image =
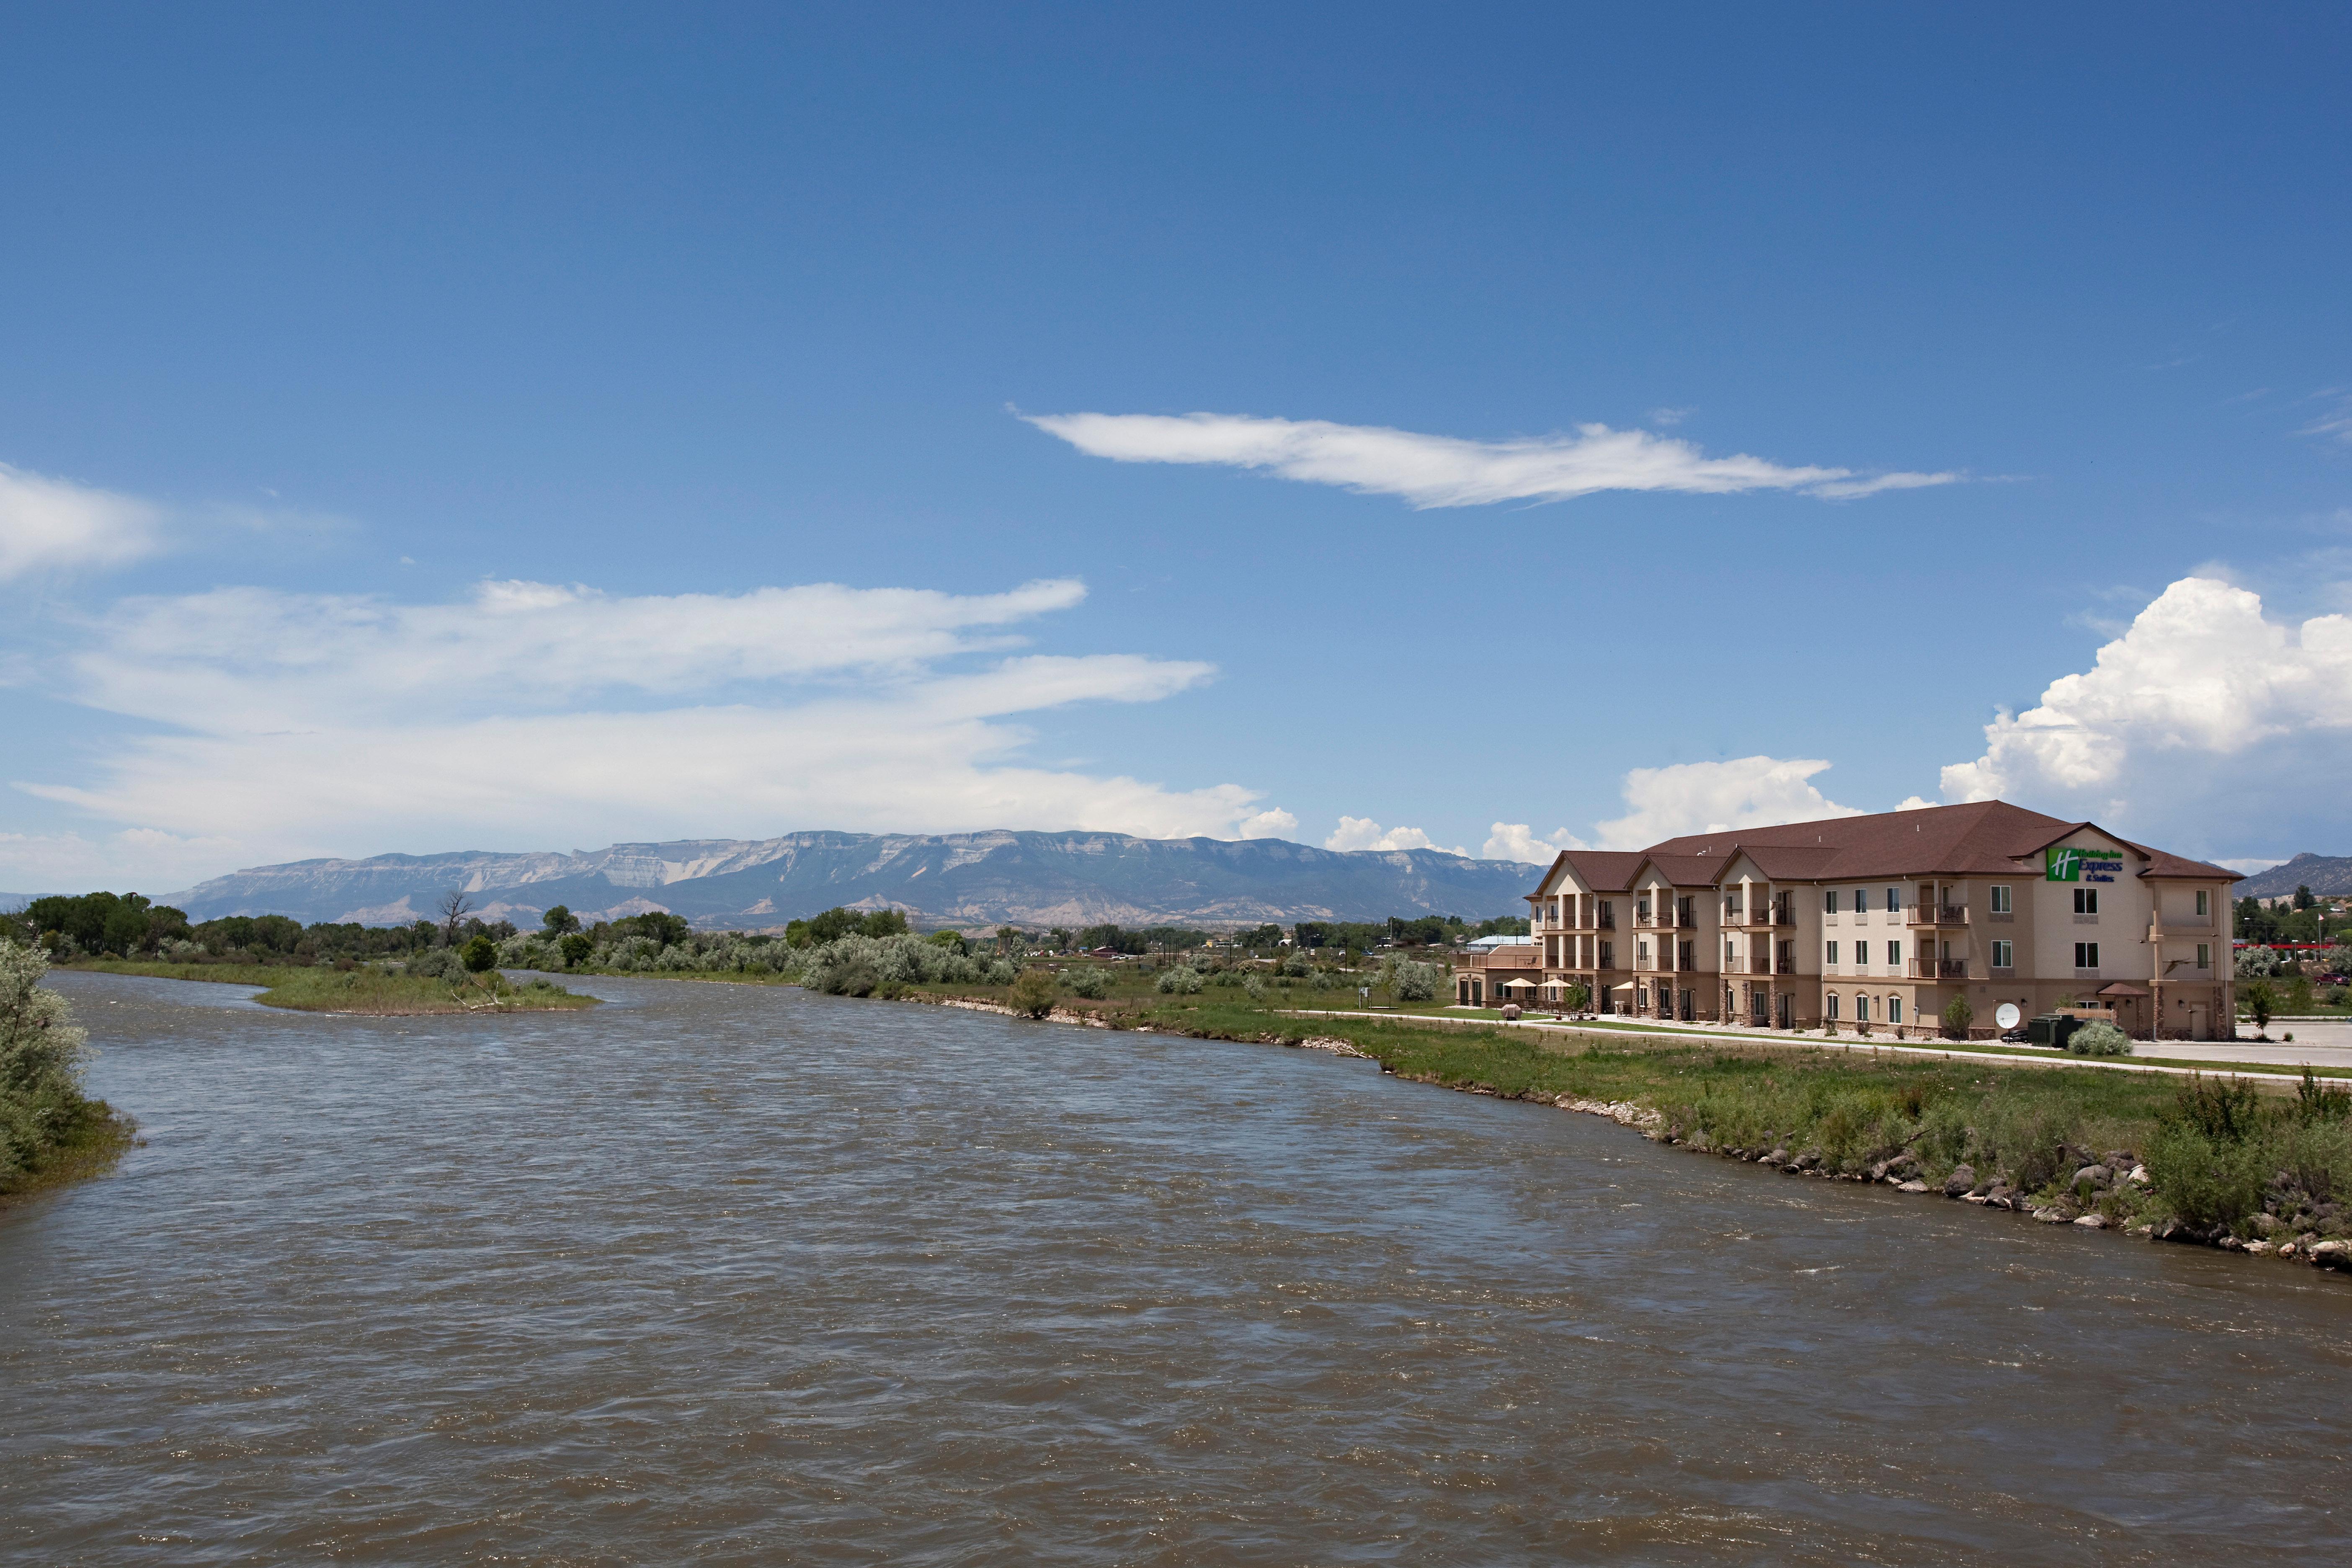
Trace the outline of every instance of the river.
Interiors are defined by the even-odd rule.
[[[2294,1268],[2055,1227],[1882,1189],[1800,1180],[1656,1145],[1602,1120],[1408,1084],[1321,1053],[1032,1024],[966,1012],[706,984],[600,980],[594,1013],[373,1021],[272,1012],[231,987],[70,973],[59,977],[100,1049],[91,1086],[142,1119],[147,1141],[111,1175],[0,1213],[0,1556],[46,1563],[2117,1563],[2342,1561],[2352,1419],[2352,1282]]]

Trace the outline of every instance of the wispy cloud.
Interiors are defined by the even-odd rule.
[[[1186,788],[1030,762],[1023,716],[1090,702],[1156,702],[1211,679],[1212,665],[1116,653],[1062,655],[1014,651],[1023,624],[1082,600],[1082,584],[1055,578],[987,595],[818,584],[720,595],[622,596],[575,585],[493,581],[455,605],[239,589],[129,602],[78,628],[80,648],[45,668],[53,691],[90,707],[148,721],[157,731],[107,742],[73,784],[19,778],[16,787],[131,832],[0,841],[0,883],[56,880],[60,865],[102,861],[125,876],[152,862],[195,871],[306,855],[483,844],[533,847],[650,837],[731,836],[819,826],[911,832],[1002,826],[1234,837],[1286,830],[1296,819],[1236,784]]]
[[[2341,387],[2328,387],[2316,392],[2313,398],[2327,403],[2327,409],[2311,423],[2302,428],[2299,434],[2324,437],[2352,444],[2352,394]]]
[[[152,553],[162,546],[161,510],[136,498],[40,475],[0,463],[0,582],[42,573],[119,566]]]
[[[1710,458],[1688,441],[1591,423],[1568,435],[1498,441],[1475,441],[1374,426],[1203,413],[1171,416],[1083,414],[1025,416],[1030,423],[1089,454],[1121,461],[1225,465],[1270,472],[1283,478],[1402,498],[1420,509],[1468,506],[1511,500],[1559,500],[1612,490],[1726,494],[1754,490],[1794,490],[1832,499],[1850,499],[1885,490],[1958,482],[1957,472],[1866,474],[1843,468],[1780,465],[1747,454]]]

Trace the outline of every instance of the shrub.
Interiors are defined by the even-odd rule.
[[[1012,985],[1009,999],[1014,1009],[1034,1018],[1043,1018],[1050,1013],[1054,1003],[1055,988],[1051,975],[1044,970],[1031,969],[1023,972]]]
[[[2252,1086],[2236,1079],[2217,1079],[2196,1075],[2179,1088],[2172,1109],[2162,1118],[2167,1124],[2183,1126],[2215,1143],[2241,1143],[2259,1131],[2260,1114],[2258,1097]]]
[[[1941,1012],[1947,1034],[1955,1038],[1966,1038],[1973,1017],[1973,1008],[1965,994],[1956,994]]]
[[[2070,1054],[2086,1057],[2120,1057],[2133,1054],[2134,1047],[2128,1036],[2116,1025],[2101,1021],[2095,1021],[2077,1027],[2069,1036],[2066,1047]]]
[[[74,1024],[66,999],[38,984],[47,966],[38,949],[0,939],[0,1193],[9,1189],[50,1152],[87,1128],[106,1108],[82,1095],[80,1076],[87,1051],[85,1032]]]
[[[1187,965],[1181,964],[1161,973],[1155,987],[1161,994],[1197,994],[1202,987],[1202,981],[1199,973]]]
[[[2320,1121],[2342,1121],[2352,1118],[2352,1089],[2321,1085],[2310,1068],[2305,1066],[2298,1090],[2297,1114],[2305,1123]]]
[[[1086,999],[1098,1000],[1108,995],[1111,988],[1111,976],[1108,971],[1099,967],[1089,965],[1070,970],[1065,976],[1065,983],[1072,994]]]
[[[2259,1147],[2242,1141],[2211,1138],[2186,1121],[2173,1121],[2155,1136],[2143,1159],[2154,1189],[2183,1223],[2201,1230],[2233,1229],[2244,1224],[2261,1205],[2263,1184]]]
[[[992,985],[1010,985],[1017,979],[1020,973],[1019,968],[1008,960],[999,959],[986,966],[983,982]]]
[[[1431,1000],[1438,994],[1446,978],[1445,971],[1438,965],[1392,958],[1384,964],[1384,976],[1394,995],[1401,1001],[1416,1002]]]
[[[582,932],[575,931],[563,936],[558,944],[562,962],[567,968],[574,966],[589,958],[594,947],[593,939]]]
[[[1263,1004],[1266,999],[1267,988],[1258,975],[1251,974],[1244,980],[1244,986],[1245,993],[1254,1003]]]

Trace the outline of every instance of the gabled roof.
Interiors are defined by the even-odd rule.
[[[2071,823],[1996,800],[1676,837],[1650,847],[1654,857],[1724,857],[1745,851],[1769,875],[1812,880],[1929,875],[2007,875],[2019,873],[2020,863],[2071,833],[2090,827],[2147,858],[2141,875],[2235,880],[2238,875],[2222,868],[2150,849],[2086,822]]]

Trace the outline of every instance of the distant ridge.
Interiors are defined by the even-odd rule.
[[[2286,862],[2242,880],[2231,890],[2234,897],[2278,898],[2294,895],[2299,886],[2308,886],[2315,895],[2352,895],[2352,857],[2326,857],[2305,852]]]
[[[1520,913],[1543,868],[1517,862],[1473,859],[1435,850],[1336,852],[1281,840],[1150,839],[1115,834],[999,831],[931,837],[806,831],[765,840],[698,840],[623,845],[573,854],[465,852],[304,861],[241,870],[164,899],[197,920],[277,912],[300,920],[386,925],[435,917],[435,900],[453,887],[468,893],[483,918],[535,926],[544,910],[560,902],[589,921],[663,909],[704,928],[769,928],[836,906],[905,909],[919,925],[1240,925],[1306,920],[1381,920],[1391,915],[1456,914],[1471,920]]]

